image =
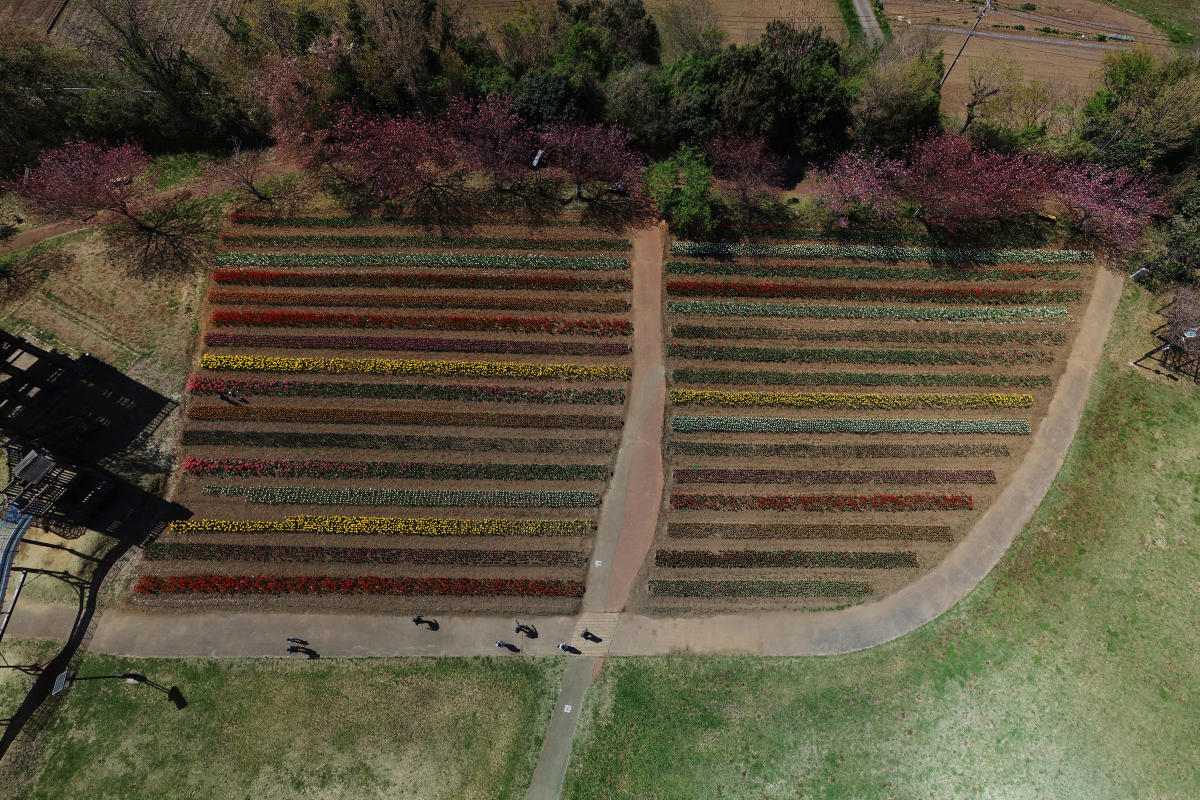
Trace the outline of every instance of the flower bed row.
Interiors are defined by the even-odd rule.
[[[977,331],[906,329],[793,329],[774,327],[747,327],[677,324],[670,327],[672,336],[683,339],[739,339],[762,340],[767,339],[910,343],[967,344],[999,345],[1004,344],[1038,345],[1043,344],[1061,345],[1067,342],[1066,334],[1058,330],[1038,331],[1015,330],[1003,331]]]
[[[993,470],[788,470],[762,469],[711,469],[673,469],[673,480],[677,483],[753,483],[810,485],[817,484],[859,484],[910,485],[943,484],[996,484],[996,476]]]
[[[398,462],[355,462],[315,459],[301,461],[272,459],[210,458],[186,457],[183,462],[183,472],[196,476],[315,478],[342,479],[375,478],[438,480],[486,480],[531,481],[606,480],[611,476],[607,466],[590,464],[509,464]]]
[[[250,379],[228,379],[194,376],[188,379],[186,390],[193,395],[215,395],[219,393],[285,397],[344,397],[459,402],[497,402],[551,405],[569,404],[620,405],[625,402],[625,392],[620,389],[598,388],[567,388],[464,384],[420,384],[327,382]]]
[[[233,533],[242,534],[287,532],[308,534],[343,535],[460,536],[587,536],[595,530],[595,522],[587,519],[540,520],[409,518],[305,515],[295,515],[279,520],[222,520],[204,519],[172,522],[170,529],[173,534]]]
[[[386,226],[425,226],[441,223],[445,219],[423,216],[272,216],[241,212],[235,212],[230,215],[230,220],[233,224],[263,227],[309,228],[317,227],[348,228]],[[502,225],[525,224],[521,219],[490,216],[478,217],[458,217],[456,221],[470,225]],[[553,220],[539,220],[538,227],[605,227],[594,222],[565,219]]]
[[[1034,247],[1043,246],[1049,242],[1049,236],[1034,234],[999,234],[981,231],[964,231],[956,233],[953,242],[947,242],[945,236],[921,231],[906,231],[800,227],[786,223],[717,222],[711,226],[711,232],[724,235],[724,239],[757,238],[773,238],[777,239],[831,241],[853,244],[873,244],[878,245],[916,243],[956,247],[960,242],[968,243],[977,248]],[[677,229],[672,225],[672,233]]]
[[[1026,408],[1033,406],[1033,396],[1026,394],[914,394],[908,395],[750,392],[703,391],[673,388],[668,394],[672,405],[697,405],[739,407],[767,406],[801,408],[872,410],[891,410],[921,408],[961,409]]]
[[[795,372],[764,370],[740,370],[701,368],[676,368],[671,371],[672,382],[679,384],[697,383],[708,384],[822,386],[929,386],[1017,388],[1049,387],[1053,383],[1048,375],[994,374],[895,373],[823,372]]]
[[[458,289],[521,291],[534,290],[576,292],[629,292],[633,286],[628,279],[577,278],[572,276],[411,273],[286,272],[262,270],[240,270],[218,269],[213,272],[213,279],[220,284],[281,286],[290,287],[330,287]]]
[[[585,366],[569,364],[530,364],[506,362],[423,361],[415,360],[312,358],[288,358],[268,356],[224,355],[204,354],[199,361],[203,369],[278,372],[319,372],[341,374],[417,375],[439,377],[465,376],[489,378],[494,377],[531,380],[557,379],[564,380],[624,381],[631,379],[630,367],[613,365]]]
[[[211,594],[312,594],[429,596],[503,596],[579,598],[583,596],[583,583],[573,580],[541,579],[486,579],[430,577],[327,576],[317,575],[262,575],[246,576],[197,574],[199,575],[140,576],[134,590],[143,594],[188,593]]]
[[[562,342],[473,339],[446,339],[418,337],[323,335],[209,333],[204,336],[205,344],[212,347],[243,347],[293,349],[406,350],[434,352],[501,353],[543,355],[604,356],[624,355],[630,353],[630,346],[624,342]]]
[[[1082,296],[1080,290],[1048,289],[1035,290],[1013,289],[936,287],[921,288],[886,286],[864,287],[851,286],[729,282],[682,280],[667,280],[666,293],[673,296],[794,298],[822,300],[867,302],[874,301],[918,303],[969,304],[1033,304],[1053,302],[1078,302]]]
[[[386,450],[449,451],[465,452],[488,451],[522,453],[613,453],[616,449],[616,442],[604,439],[554,439],[523,437],[517,438],[397,435],[377,434],[207,430],[187,429],[182,432],[182,445],[194,446],[281,447],[303,449],[332,448]]]
[[[704,417],[674,416],[671,420],[672,430],[681,433],[705,432],[791,434],[825,433],[886,434],[985,434],[1031,435],[1030,424],[1026,420],[948,419],[845,419],[827,418],[805,419],[708,416]]]
[[[193,405],[188,410],[188,418],[199,420],[227,420],[343,424],[364,424],[544,428],[621,429],[623,418],[613,415],[547,414],[485,412],[443,412],[420,409],[412,410],[267,406]]]
[[[695,569],[706,568],[817,568],[840,569],[915,569],[920,567],[915,551],[863,552],[787,550],[777,551],[733,550],[715,551],[658,549],[655,554],[655,566],[661,568]]]
[[[210,324],[217,326],[270,327],[390,328],[465,331],[507,331],[569,335],[608,336],[629,336],[634,332],[630,320],[612,319],[579,319],[575,320],[540,317],[500,317],[366,314],[298,311],[215,311]]]
[[[270,266],[319,266],[330,267],[415,266],[441,268],[519,269],[592,271],[628,269],[628,259],[607,257],[570,257],[535,255],[486,255],[441,253],[303,253],[299,254],[279,253],[266,253],[258,254],[225,252],[217,255],[216,264],[223,266],[265,267]]]
[[[295,306],[314,306],[444,308],[561,311],[624,312],[630,309],[630,302],[624,299],[596,298],[580,299],[556,297],[506,297],[378,293],[294,292],[278,292],[216,289],[209,292],[206,299],[215,304],[239,304]]]
[[[1008,445],[966,444],[911,445],[905,444],[848,444],[826,445],[800,444],[755,444],[679,441],[668,441],[667,453],[677,455],[754,458],[874,458],[905,459],[1010,457]]]
[[[755,511],[868,511],[891,512],[970,510],[974,508],[972,496],[922,494],[908,495],[739,495],[673,493],[670,498],[672,507],[680,510]]]
[[[758,257],[831,258],[876,261],[924,261],[934,263],[963,264],[1045,264],[1084,263],[1094,260],[1091,251],[1056,250],[1007,250],[955,249],[916,247],[894,247],[871,245],[831,245],[809,244],[783,245],[758,245],[694,242],[673,242],[670,248],[671,255],[699,257]]]
[[[540,238],[505,236],[443,236],[421,235],[355,235],[351,234],[251,235],[223,233],[220,238],[224,247],[266,248],[270,247],[311,249],[318,248],[352,248],[423,247],[574,252],[585,251],[628,251],[633,246],[628,238]]]
[[[1070,318],[1066,307],[1016,307],[1004,308],[990,307],[968,308],[904,307],[886,306],[803,305],[759,303],[688,301],[667,301],[667,309],[670,313],[700,315],[832,319],[884,319],[893,320],[1008,324],[1032,322],[1065,322]]]
[[[1054,362],[1054,354],[1044,350],[971,350],[967,349],[849,348],[791,348],[726,345],[702,345],[671,342],[668,346],[668,356],[686,359],[770,363],[827,363],[917,365],[958,365],[965,364],[979,366],[992,365],[1045,364]]]
[[[668,534],[671,538],[762,539],[898,540],[905,541],[953,541],[953,530],[948,526],[872,524],[862,525],[824,524],[747,524],[725,523],[673,523],[668,523]]]
[[[712,598],[742,597],[869,597],[873,590],[869,583],[853,581],[797,580],[743,580],[721,581],[686,580],[650,580],[649,587],[651,595],[658,597],[689,597]]]
[[[547,566],[582,567],[587,562],[584,554],[577,551],[563,550],[414,549],[410,548],[284,546],[156,542],[147,545],[143,550],[146,560],[247,561],[317,563],[440,565],[455,566]]]
[[[208,495],[229,497],[244,496],[246,503],[269,505],[393,506],[414,507],[584,508],[598,506],[600,497],[597,493],[578,491],[477,491],[453,490],[350,489],[340,490],[309,487],[254,487],[206,485],[203,492]]]
[[[942,281],[981,281],[985,282],[1027,280],[1065,280],[1080,279],[1080,270],[1064,270],[1052,268],[956,268],[850,266],[803,264],[768,264],[739,262],[667,261],[664,268],[665,273],[686,275],[705,274],[762,277],[804,277],[816,279]]]

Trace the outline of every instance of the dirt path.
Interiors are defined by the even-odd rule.
[[[882,30],[871,6],[870,0],[853,0],[854,9],[866,36],[868,42],[873,43],[878,41],[883,38]]]

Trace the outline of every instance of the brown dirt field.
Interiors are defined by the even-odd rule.
[[[45,33],[52,20],[60,8],[64,6],[64,0],[9,0],[0,6],[0,14],[7,12],[11,15],[11,20],[15,23],[29,27],[41,33]]]
[[[214,19],[215,10],[227,15],[237,12],[243,4],[243,0],[158,0],[153,5],[161,14],[161,19],[168,21],[175,34],[181,37],[186,45],[197,51],[212,51],[222,48],[228,39]],[[63,0],[63,9],[50,33],[53,37],[68,41],[77,41],[82,27],[86,25],[87,13],[85,0]],[[32,5],[39,0],[15,0],[15,2]]]
[[[1020,11],[1020,3],[999,4],[980,24],[977,33],[1021,37],[1014,39],[974,37],[966,48],[943,88],[943,112],[962,118],[962,104],[966,98],[971,62],[993,51],[1007,49],[1020,61],[1027,79],[1052,84],[1066,84],[1081,101],[1095,89],[1095,74],[1105,53],[1118,49],[1130,49],[1134,44],[1111,40],[1101,43],[1096,40],[1096,34],[1118,34],[1133,35],[1138,45],[1148,45],[1159,55],[1168,55],[1167,36],[1141,16],[1094,0],[1063,0],[1055,5],[1038,3],[1035,12]],[[884,7],[893,30],[909,25],[963,30],[962,34],[947,31],[943,46],[947,68],[963,44],[978,7],[953,0],[884,0]],[[1047,35],[1033,29],[1047,26],[1063,32],[1061,36]],[[1025,25],[1025,30],[1015,30],[1014,25]]]

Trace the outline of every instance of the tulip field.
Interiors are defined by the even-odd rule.
[[[670,613],[785,608],[833,608],[876,600],[910,583],[943,559],[1002,490],[1023,458],[1051,399],[1091,292],[1092,254],[1068,250],[993,250],[822,244],[743,245],[677,241],[668,247],[662,276],[668,388],[664,449],[665,489],[658,532],[631,602],[639,610]]]
[[[632,336],[628,239],[570,223],[539,232],[496,226],[466,235],[434,235],[417,227],[341,218],[260,219],[236,214],[227,226],[206,297],[194,370],[185,388],[185,417],[174,499],[195,515],[175,524],[146,549],[133,595],[139,604],[211,604],[574,613],[579,605],[599,509],[615,463],[629,388]]]

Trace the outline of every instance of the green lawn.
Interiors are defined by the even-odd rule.
[[[1144,15],[1155,25],[1165,31],[1175,46],[1186,46],[1195,42],[1200,30],[1200,5],[1194,0],[1107,0],[1115,5]]]
[[[609,658],[585,702],[564,798],[1006,798],[1200,798],[1200,661],[1196,623],[1200,589],[1200,390],[1127,365],[1150,346],[1157,300],[1132,287],[1126,292],[1083,426],[1048,497],[1001,563],[976,591],[940,619],[897,641],[847,656],[803,659],[732,657]]]
[[[526,790],[560,682],[561,659],[397,659],[309,660],[129,659],[87,655],[79,671],[82,676],[137,670],[162,686],[179,686],[189,705],[182,711],[154,688],[112,680],[76,683],[48,724],[31,759],[16,759],[4,774],[0,794],[22,798],[147,798],[221,798],[225,800],[284,798],[520,798]],[[8,709],[17,695],[11,682],[0,684],[0,697]]]

